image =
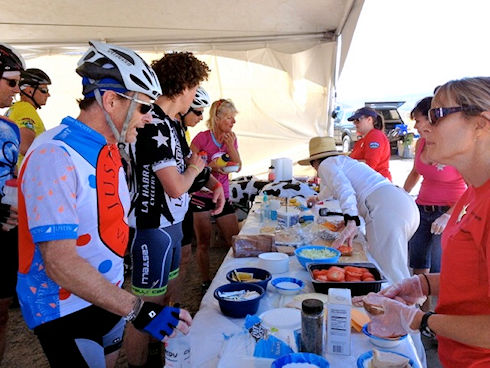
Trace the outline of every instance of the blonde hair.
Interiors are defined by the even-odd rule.
[[[477,108],[462,112],[466,115],[477,115],[483,111],[490,111],[490,77],[474,77],[472,78],[465,78],[457,80],[453,80],[446,83],[438,88],[434,97],[435,100],[440,100],[441,98],[454,103],[459,106],[469,106]]]
[[[224,114],[229,113],[235,114],[239,112],[238,111],[233,103],[230,99],[219,99],[221,100],[214,101],[211,106],[209,113],[209,118],[206,122],[208,129],[213,130],[215,126],[216,117],[220,117]]]

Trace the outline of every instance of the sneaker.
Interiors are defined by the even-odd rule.
[[[205,294],[209,288],[209,287],[211,283],[212,282],[208,280],[208,281],[203,282],[201,285],[201,290],[202,294]]]

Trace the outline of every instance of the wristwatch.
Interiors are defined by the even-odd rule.
[[[430,312],[432,311],[425,313],[423,317],[422,318],[420,325],[419,330],[423,335],[430,338],[434,338],[436,335],[436,333],[430,329],[430,327],[428,325],[428,321],[429,317],[436,313],[434,312]]]

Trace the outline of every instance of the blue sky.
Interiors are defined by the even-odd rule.
[[[490,29],[488,21],[490,13],[490,0],[366,0],[358,23],[347,59],[339,79],[337,98],[339,102],[350,105],[363,105],[364,101],[413,100],[412,105],[403,108],[411,108],[416,99],[432,93],[434,87],[449,80],[469,76],[490,75]]]

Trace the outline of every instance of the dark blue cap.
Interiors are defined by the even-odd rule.
[[[373,109],[368,107],[364,107],[357,110],[356,111],[352,116],[347,119],[349,121],[353,121],[358,119],[362,117],[363,116],[367,117],[370,116],[376,119],[377,115],[377,112]]]

